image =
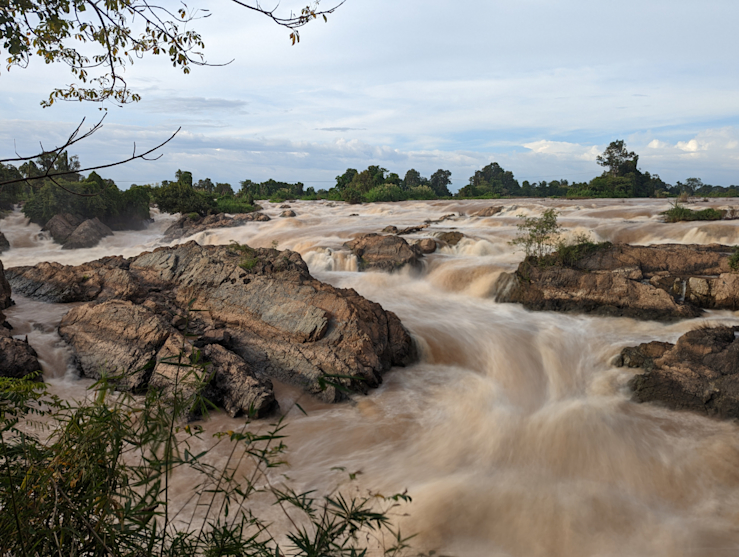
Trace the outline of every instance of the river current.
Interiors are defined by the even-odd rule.
[[[706,322],[739,325],[739,312],[709,312],[699,319],[669,324],[628,319],[528,311],[515,304],[497,304],[490,295],[499,272],[514,270],[523,256],[508,243],[516,235],[517,215],[539,215],[545,208],[556,207],[567,234],[590,233],[595,240],[639,244],[682,243],[739,245],[739,221],[664,224],[658,214],[669,207],[666,200],[508,200],[500,201],[432,201],[361,205],[321,202],[292,202],[296,218],[279,218],[280,207],[264,202],[272,221],[202,232],[188,238],[203,244],[239,243],[299,251],[316,278],[340,287],[349,287],[397,314],[416,340],[421,356],[419,364],[389,371],[381,387],[348,403],[332,406],[300,399],[307,416],[292,407],[288,417],[289,475],[298,488],[328,491],[344,477],[337,467],[359,474],[350,489],[393,493],[407,489],[413,500],[398,518],[406,533],[417,532],[416,547],[438,555],[563,557],[608,556],[726,556],[739,554],[739,425],[630,401],[627,383],[634,371],[609,364],[621,348],[653,340],[673,342],[683,333]],[[76,264],[110,255],[132,256],[165,244],[162,233],[175,217],[157,214],[146,231],[117,233],[93,249],[63,250],[17,212],[0,221],[12,248],[1,255],[5,268],[48,261]],[[466,235],[460,243],[426,257],[423,272],[362,273],[342,244],[356,234],[417,225],[452,213],[458,215],[410,236],[408,240],[455,228]],[[61,396],[78,396],[88,384],[69,369],[70,353],[55,331],[68,306],[41,303],[14,296],[17,305],[5,311],[16,335],[26,335],[39,353],[46,379]],[[236,429],[240,421],[216,414],[203,427],[215,430]],[[502,213],[484,219],[470,215],[490,205],[504,205]],[[283,410],[299,396],[284,386],[277,393]],[[739,206],[739,199],[697,203],[701,208]],[[188,498],[188,477],[178,477],[176,486]]]

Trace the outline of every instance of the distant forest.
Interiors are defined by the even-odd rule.
[[[329,189],[305,188],[303,182],[289,183],[272,179],[259,183],[248,179],[241,181],[238,191],[229,183],[212,182],[208,177],[194,182],[192,172],[178,170],[174,180],[152,185],[132,185],[128,190],[120,191],[113,181],[93,173],[85,178],[76,171],[80,168],[78,157],[66,154],[54,159],[41,157],[18,167],[0,164],[0,209],[10,209],[14,204],[22,203],[24,213],[34,222],[43,224],[56,214],[66,212],[85,218],[97,217],[115,229],[149,217],[149,203],[156,203],[163,212],[204,215],[223,212],[240,213],[256,210],[256,200],[279,202],[293,199],[312,200],[323,199],[353,203],[443,199],[487,199],[525,197],[590,198],[666,197],[689,196],[712,197],[739,197],[739,186],[713,186],[693,177],[672,185],[665,182],[657,175],[638,169],[638,155],[627,150],[624,140],[616,140],[596,160],[605,171],[587,182],[560,180],[519,183],[512,173],[494,162],[474,172],[465,186],[454,194],[449,190],[452,172],[441,168],[426,178],[413,168],[402,176],[375,165],[361,171],[351,168],[337,177],[335,185]],[[52,163],[54,172],[65,174],[53,182],[42,177]],[[3,186],[3,181],[28,179]]]

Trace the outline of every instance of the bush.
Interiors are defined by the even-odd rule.
[[[430,200],[437,199],[438,197],[432,188],[426,185],[423,185],[410,188],[408,192],[408,198],[416,200]]]
[[[554,250],[559,241],[561,228],[557,222],[558,212],[553,209],[546,209],[541,217],[527,217],[524,215],[517,216],[524,221],[517,225],[519,232],[516,238],[510,242],[510,244],[520,246],[525,253],[527,257],[532,257],[541,258],[550,253]]]
[[[350,204],[358,204],[362,202],[363,196],[360,190],[356,188],[351,186],[347,186],[344,190],[340,192],[340,199]]]
[[[370,202],[389,202],[402,201],[406,199],[405,192],[398,186],[394,184],[383,184],[370,189],[364,196],[365,201]]]
[[[562,266],[568,267],[572,267],[583,258],[599,250],[608,248],[613,244],[606,242],[597,243],[592,241],[592,237],[588,234],[577,234],[572,242],[559,241],[555,252],[548,257],[553,259],[552,263]]]
[[[682,206],[676,201],[674,205],[668,210],[662,213],[661,213],[665,218],[665,222],[671,223],[683,221],[703,221],[720,220],[724,217],[722,212],[712,208],[708,208],[697,211]]]
[[[247,419],[240,431],[217,432],[215,438],[234,445],[226,462],[219,469],[207,463],[207,451],[190,453],[190,442],[206,436],[203,426],[188,421],[195,411],[206,411],[210,404],[200,395],[211,374],[196,350],[192,358],[177,357],[169,362],[179,369],[173,388],[166,396],[151,388],[144,398],[114,392],[105,378],[94,385],[94,396],[84,398],[77,406],[48,395],[44,384],[30,379],[0,379],[0,553],[4,555],[79,555],[124,557],[183,556],[273,556],[277,555],[346,557],[364,555],[368,545],[380,546],[386,555],[397,555],[408,546],[399,531],[392,529],[388,512],[402,501],[411,501],[403,492],[388,498],[372,495],[347,497],[337,490],[322,497],[311,492],[299,493],[287,485],[276,484],[270,472],[283,463],[285,450],[282,418],[253,434]],[[169,480],[175,469],[195,476],[193,505],[206,510],[202,526],[191,528],[174,504]],[[274,532],[273,520],[264,520],[251,510],[252,497],[270,498],[295,528],[285,532]],[[27,427],[41,416],[44,426]],[[39,429],[51,436],[42,441],[36,433]],[[384,535],[391,541],[387,548]]]
[[[249,204],[246,200],[242,201],[240,199],[228,196],[217,198],[216,207],[218,212],[237,214],[235,213],[246,213],[253,212],[255,208],[254,204]]]
[[[158,205],[160,211],[167,213],[178,213],[185,214],[194,212],[202,216],[206,215],[217,210],[217,206],[212,194],[196,191],[190,186],[186,184],[178,182],[168,182],[159,187],[152,189],[152,201]]]
[[[735,271],[739,270],[739,246],[735,246],[732,254],[729,258],[729,265],[732,270]]]

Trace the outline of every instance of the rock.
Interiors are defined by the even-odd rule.
[[[294,211],[290,210],[284,210],[280,215],[280,217],[287,218],[292,217],[296,217],[296,213]]]
[[[225,213],[203,217],[196,215],[192,219],[190,215],[184,215],[179,218],[177,222],[172,225],[165,231],[164,236],[166,240],[171,240],[186,237],[208,229],[223,228],[240,226],[248,222],[265,222],[271,220],[270,217],[261,212],[255,211],[256,212],[238,214],[230,216]]]
[[[478,212],[473,214],[473,216],[480,217],[490,217],[495,215],[499,213],[503,210],[503,206],[491,206]]]
[[[430,238],[425,238],[420,240],[415,244],[420,250],[423,254],[427,254],[434,253],[437,248],[437,243],[434,239]]]
[[[452,246],[457,245],[465,236],[464,234],[458,231],[451,231],[438,234],[437,237],[440,241]]]
[[[321,378],[326,374],[349,377],[338,381],[360,392],[379,385],[383,373],[393,365],[407,365],[417,358],[411,337],[395,315],[351,290],[339,289],[313,279],[299,253],[237,246],[201,246],[192,242],[172,248],[163,248],[129,259],[112,257],[74,267],[47,263],[9,270],[10,284],[17,284],[31,297],[44,300],[87,302],[72,309],[63,320],[59,332],[74,350],[85,375],[98,376],[102,368],[108,372],[127,371],[120,388],[140,389],[147,384],[158,355],[169,338],[173,342],[183,335],[173,325],[173,319],[191,307],[197,310],[189,314],[187,332],[197,339],[194,344],[210,354],[209,346],[219,346],[242,359],[256,377],[277,379],[301,387],[327,401],[338,401],[345,396],[336,388],[321,389]]]
[[[9,249],[10,249],[10,243],[2,232],[0,232],[0,253]]]
[[[49,220],[43,228],[43,230],[48,231],[57,243],[63,244],[82,222],[82,220],[68,213],[64,213],[56,215]]]
[[[679,338],[675,345],[664,343],[647,343],[637,347],[624,349],[621,354],[628,353],[634,367],[641,367],[645,372],[633,377],[629,384],[633,391],[634,400],[641,402],[655,402],[675,410],[689,410],[726,419],[739,419],[739,342],[737,338],[739,327],[721,327],[701,328],[690,331]]]
[[[284,204],[279,206],[280,209],[289,209],[292,207],[288,204]]]
[[[86,220],[79,225],[63,243],[62,249],[73,249],[88,248],[96,246],[103,238],[114,234],[113,232],[97,218]]]
[[[352,213],[352,214],[347,215],[350,217],[357,217],[360,215],[356,213]]]
[[[9,307],[13,304],[11,297],[11,286],[6,278],[4,268],[1,260],[0,262],[0,310],[5,309]]]
[[[41,370],[41,366],[38,360],[37,354],[33,348],[25,341],[10,337],[10,333],[5,327],[0,327],[0,377],[21,378],[31,373]],[[4,316],[0,312],[0,316],[4,321]],[[41,380],[40,374],[37,379]]]
[[[392,271],[408,265],[415,268],[420,268],[422,253],[418,247],[409,245],[405,239],[394,235],[380,235],[372,233],[364,235],[344,244],[358,259],[360,271],[370,269],[386,271]]]
[[[395,226],[391,225],[385,227],[382,231],[384,233],[393,234],[397,234],[398,230],[399,229]]]
[[[416,233],[427,228],[428,228],[429,224],[423,224],[423,225],[408,227],[397,231],[398,236],[399,235],[406,235]]]
[[[437,223],[442,222],[446,220],[457,218],[458,215],[454,213],[444,215],[438,219],[433,220],[429,219],[423,221],[427,224]],[[459,217],[464,216],[460,212]]]
[[[575,311],[643,319],[671,320],[696,317],[702,313],[703,308],[730,309],[739,308],[739,276],[730,272],[728,260],[732,248],[725,246],[694,246],[672,245],[636,246],[603,244],[565,265],[554,256],[548,256],[543,265],[539,265],[535,258],[527,258],[514,274],[502,273],[493,289],[499,302],[518,302],[533,310]]]

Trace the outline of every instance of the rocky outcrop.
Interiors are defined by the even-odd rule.
[[[113,231],[105,225],[97,218],[86,220],[80,224],[64,242],[62,248],[65,249],[77,249],[94,247],[105,237],[113,235]]]
[[[0,253],[1,253],[10,249],[10,243],[2,232],[0,232]]]
[[[408,266],[420,269],[422,253],[418,247],[409,245],[405,239],[395,235],[380,235],[372,233],[360,236],[344,244],[357,258],[360,270],[370,270],[393,271]]]
[[[175,224],[171,225],[165,232],[163,237],[167,240],[172,240],[186,237],[209,229],[235,227],[244,225],[249,222],[265,222],[271,220],[266,214],[259,212],[254,212],[250,213],[244,213],[231,216],[223,213],[202,217],[196,214],[181,216]]]
[[[449,245],[454,246],[458,244],[465,236],[464,234],[458,231],[450,231],[437,234],[437,239],[442,242]]]
[[[739,309],[739,275],[732,273],[727,260],[733,248],[718,245],[700,246],[669,245],[637,246],[604,244],[584,251],[576,260],[563,264],[554,254],[541,261],[528,257],[513,274],[502,273],[494,288],[497,301],[521,303],[533,310],[574,311],[646,319],[669,320],[695,317],[701,314],[704,308]]]
[[[289,209],[284,211],[280,214],[280,217],[287,218],[292,217],[296,217],[296,213],[293,210]]]
[[[739,327],[696,328],[681,336],[675,344],[651,342],[623,350],[614,363],[622,366],[643,368],[644,372],[633,377],[629,384],[633,391],[633,398],[639,402],[655,402],[675,410],[689,410],[726,419],[739,419]]]
[[[12,328],[5,319],[5,315],[0,311],[0,377],[6,377],[21,378],[33,372],[40,371],[41,367],[34,349],[29,345],[27,341],[13,338],[11,332]],[[0,310],[8,308],[13,304],[11,297],[11,287],[5,277],[2,262],[0,262]]]
[[[172,248],[163,248],[129,259],[112,257],[75,267],[49,263],[7,270],[11,284],[26,295],[48,301],[87,302],[71,310],[60,325],[60,333],[71,345],[85,374],[94,376],[101,369],[128,373],[121,387],[135,389],[145,386],[160,374],[161,350],[173,351],[172,343],[179,347],[185,325],[210,360],[227,371],[211,379],[220,392],[239,381],[263,381],[241,390],[230,387],[232,402],[223,401],[224,406],[238,407],[237,400],[272,404],[266,379],[274,378],[298,386],[328,401],[340,400],[344,395],[332,386],[322,389],[325,375],[343,376],[335,380],[350,388],[363,391],[380,383],[382,374],[393,365],[406,365],[416,358],[412,339],[395,315],[351,290],[338,289],[312,278],[299,253],[237,246],[201,246],[191,242]],[[215,345],[240,358],[235,360]],[[188,306],[199,311],[187,313]]]
[[[75,216],[68,213],[64,213],[56,215],[49,220],[43,228],[43,230],[48,231],[54,240],[58,243],[63,244],[75,230],[83,221]]]
[[[503,210],[503,206],[491,206],[484,209],[473,214],[473,216],[478,217],[490,217],[495,215],[499,213]]]

